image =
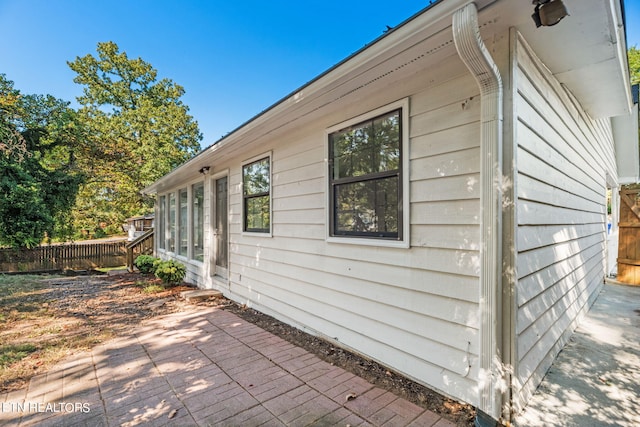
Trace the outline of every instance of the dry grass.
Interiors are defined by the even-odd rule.
[[[135,274],[127,274],[120,276],[91,276],[77,277],[21,275],[0,275],[0,392],[13,390],[23,387],[34,374],[45,371],[70,354],[89,349],[99,343],[129,330],[147,318],[180,310],[185,304],[177,298],[177,293],[186,288],[180,287],[168,289],[159,286],[157,280]],[[157,299],[166,300],[160,307],[148,305]],[[158,292],[144,292],[151,286]]]

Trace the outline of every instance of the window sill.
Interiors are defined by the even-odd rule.
[[[240,234],[244,237],[244,236],[251,237],[260,237],[269,238],[273,237],[272,233],[271,232],[267,233],[257,232],[244,231]]]
[[[401,241],[392,240],[372,239],[367,238],[347,237],[335,237],[327,237],[326,241],[329,243],[348,244],[353,245],[381,247],[397,248],[402,249],[408,249],[410,246],[409,241],[405,240]]]

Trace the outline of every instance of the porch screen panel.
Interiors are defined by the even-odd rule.
[[[186,189],[179,190],[179,230],[178,228],[179,243],[178,254],[185,256],[187,255],[188,245],[188,238],[187,231],[188,219],[187,215],[188,211],[188,194]]]
[[[203,261],[204,257],[204,184],[202,183],[192,185],[193,202],[192,213],[193,233],[192,237],[193,247],[193,259],[200,261]]]
[[[166,225],[167,227],[166,218],[166,204],[167,202],[165,194],[159,197],[159,217],[157,223],[157,228],[158,248],[165,249],[166,245]]]
[[[176,245],[176,200],[175,193],[170,193],[169,196],[169,239],[168,250],[175,253]]]

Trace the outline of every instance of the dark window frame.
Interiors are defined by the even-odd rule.
[[[272,223],[271,198],[271,155],[264,155],[266,156],[261,156],[255,160],[250,161],[242,165],[242,184],[243,206],[243,232],[270,235]],[[261,163],[266,161],[267,165],[267,191],[252,193],[248,194],[247,191],[246,170],[253,165]],[[248,206],[251,201],[267,197],[268,221],[268,227],[264,227],[260,228],[256,227],[249,227],[249,211]]]
[[[365,119],[344,128],[328,133],[329,171],[329,236],[340,238],[360,238],[387,241],[404,241],[404,235],[404,160],[403,137],[404,129],[403,106]],[[348,130],[361,129],[373,124],[377,119],[397,115],[398,125],[397,143],[399,155],[397,169],[352,176],[337,178],[335,169],[336,165],[333,136],[344,132]],[[338,219],[337,200],[339,187],[350,184],[367,183],[374,181],[381,181],[388,179],[397,179],[397,219],[396,232],[382,231],[350,231],[337,229]],[[375,198],[377,206],[377,193]]]

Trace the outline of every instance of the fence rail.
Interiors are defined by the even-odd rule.
[[[126,264],[127,242],[123,241],[84,244],[72,244],[40,246],[32,249],[10,249],[6,248],[0,249],[0,272],[10,273],[17,272],[41,272],[63,270],[84,270],[99,268],[124,266]]]

